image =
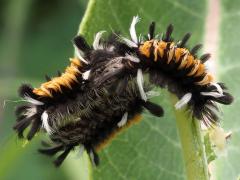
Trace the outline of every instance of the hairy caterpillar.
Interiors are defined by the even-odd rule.
[[[97,165],[99,161],[97,153],[112,137],[122,129],[140,120],[140,114],[144,108],[148,110],[154,115],[161,117],[163,113],[162,107],[153,103],[148,100],[148,96],[146,92],[151,90],[154,85],[159,87],[166,88],[180,99],[175,105],[176,109],[180,109],[186,104],[191,112],[192,116],[200,120],[207,126],[218,123],[218,110],[217,103],[226,104],[230,104],[233,100],[223,83],[218,83],[213,81],[212,75],[207,72],[204,63],[210,58],[209,54],[202,55],[199,59],[196,54],[201,45],[197,45],[190,50],[185,46],[190,37],[189,33],[185,35],[181,41],[175,43],[171,35],[173,30],[173,26],[169,25],[164,35],[155,35],[155,22],[150,24],[148,36],[140,38],[136,35],[135,28],[136,23],[139,21],[138,17],[134,17],[130,27],[131,40],[113,33],[106,40],[101,37],[103,32],[97,33],[91,47],[82,36],[77,36],[74,40],[74,45],[76,49],[76,57],[71,59],[71,63],[66,69],[64,73],[59,73],[58,77],[51,78],[46,76],[47,82],[43,83],[39,88],[33,88],[29,85],[21,85],[19,92],[20,96],[29,102],[16,108],[17,121],[14,128],[18,133],[19,137],[23,137],[24,130],[29,126],[31,126],[26,139],[31,140],[35,134],[42,129],[47,132],[51,140],[51,145],[44,143],[46,149],[38,149],[42,153],[50,156],[62,152],[54,162],[56,166],[60,165],[71,150],[77,147],[84,147],[90,156],[93,163]],[[149,83],[144,82],[143,78],[143,74],[149,74]]]

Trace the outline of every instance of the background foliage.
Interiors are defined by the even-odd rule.
[[[12,132],[11,128],[15,120],[13,110],[15,103],[8,102],[0,111],[0,146],[0,179],[89,179],[89,173],[95,179],[140,179],[186,179],[181,147],[176,126],[176,118],[173,106],[169,99],[169,94],[162,89],[159,97],[152,100],[164,106],[165,111],[165,118],[156,118],[145,111],[143,121],[120,135],[105,149],[100,153],[101,163],[99,168],[89,168],[86,156],[79,160],[76,155],[72,155],[62,167],[56,170],[48,158],[37,154],[36,149],[40,145],[39,136],[23,148],[22,144]],[[17,100],[16,88],[23,82],[29,82],[37,86],[43,81],[45,73],[51,76],[55,75],[58,70],[63,70],[68,63],[68,59],[73,53],[71,39],[76,35],[79,23],[84,13],[87,2],[79,0],[71,0],[67,1],[55,0],[50,1],[44,0],[1,0],[0,5],[0,99],[2,103],[5,99]],[[190,41],[191,46],[199,42],[203,42],[204,36],[208,1],[186,0],[132,0],[128,1],[112,0],[91,0],[91,7],[88,11],[82,23],[80,30],[91,43],[95,33],[101,30],[111,31],[118,30],[126,36],[128,36],[129,25],[133,16],[137,14],[143,19],[137,26],[137,32],[143,34],[147,32],[149,23],[153,20],[157,22],[157,28],[158,32],[164,32],[169,22],[175,25],[174,37],[177,41],[187,32],[192,32],[193,36]],[[225,81],[236,97],[239,88],[239,67],[237,57],[238,42],[239,38],[238,33],[240,29],[238,8],[240,7],[238,0],[229,1],[221,0],[221,23],[218,67],[219,77]],[[239,174],[240,166],[238,162],[239,152],[239,141],[238,114],[239,100],[236,98],[234,106],[224,108],[224,127],[233,131],[233,137],[229,146],[229,152],[227,156],[219,158],[215,164],[215,179],[235,179]]]
[[[38,86],[41,82],[45,81],[44,78],[45,73],[55,77],[57,70],[63,70],[68,64],[68,58],[73,56],[73,51],[71,39],[76,35],[79,24],[84,13],[87,1],[70,0],[66,1],[58,0],[5,0],[1,0],[0,5],[0,82],[1,86],[0,91],[1,106],[0,115],[1,122],[0,129],[0,179],[8,180],[19,179],[33,179],[40,180],[44,179],[48,180],[57,179],[70,179],[71,175],[64,168],[56,170],[51,164],[51,160],[47,157],[42,156],[38,154],[37,149],[40,145],[40,140],[37,138],[23,148],[22,145],[24,142],[19,140],[13,132],[12,127],[15,120],[13,111],[16,103],[7,102],[3,109],[3,100],[18,100],[17,95],[17,89],[21,83],[33,83],[34,86]]]

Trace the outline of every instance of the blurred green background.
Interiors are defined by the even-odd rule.
[[[0,113],[0,180],[25,179],[45,180],[60,179],[68,179],[68,176],[62,169],[56,170],[52,164],[49,158],[39,155],[36,150],[40,141],[36,138],[24,148],[22,148],[23,141],[20,141],[11,129],[15,121],[13,110],[17,103],[8,101],[17,100],[17,89],[21,83],[26,82],[38,86],[43,81],[45,73],[51,76],[55,76],[58,70],[64,71],[65,66],[69,63],[68,58],[73,56],[72,39],[77,33],[78,27],[85,10],[88,0],[0,0],[0,93],[0,100],[1,104]]]

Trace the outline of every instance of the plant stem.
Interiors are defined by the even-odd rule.
[[[69,157],[64,161],[67,161],[63,164],[63,168],[65,172],[69,179],[74,180],[91,180],[93,179],[92,174],[92,166],[88,156],[86,152],[84,152],[81,156],[80,153],[77,151],[73,152],[69,155]]]
[[[200,125],[200,121],[191,118],[191,116],[187,113],[186,109],[182,109],[184,110],[177,110],[175,111],[176,117],[176,122],[179,135],[181,144],[182,146],[183,157],[185,165],[186,176],[188,180],[209,180],[208,167],[206,156],[205,148],[203,140],[203,137],[201,133]],[[171,95],[174,102],[178,101],[177,100],[175,96]]]

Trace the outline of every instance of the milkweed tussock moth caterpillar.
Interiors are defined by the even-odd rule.
[[[60,165],[71,150],[75,148],[84,147],[90,156],[93,163],[97,165],[100,161],[96,151],[100,149],[116,134],[123,129],[140,120],[140,114],[144,108],[154,115],[159,117],[163,116],[163,111],[162,107],[149,101],[149,93],[154,86],[166,88],[180,99],[175,105],[176,109],[180,109],[187,104],[192,116],[200,120],[207,126],[218,124],[218,108],[217,103],[226,104],[231,104],[233,100],[232,96],[227,92],[226,86],[222,83],[214,82],[212,75],[206,71],[205,63],[211,55],[205,54],[198,58],[197,51],[202,45],[197,45],[191,49],[186,48],[186,44],[191,35],[188,32],[181,41],[174,42],[171,35],[173,31],[173,26],[169,25],[164,36],[155,35],[155,23],[150,23],[148,36],[139,38],[138,37],[135,30],[135,26],[139,20],[139,17],[134,17],[130,27],[131,40],[120,35],[112,34],[106,39],[102,38],[103,31],[97,33],[92,46],[87,43],[83,36],[77,36],[74,40],[74,46],[76,50],[76,57],[71,59],[71,63],[66,69],[64,73],[60,73],[58,77],[51,78],[46,76],[47,82],[41,84],[39,88],[33,88],[29,85],[21,85],[19,92],[20,96],[29,102],[20,106],[16,110],[17,121],[14,127],[20,137],[23,137],[24,130],[30,125],[30,129],[26,137],[30,141],[38,131],[42,129],[49,135],[51,142],[47,147],[39,150],[41,153],[52,156],[58,153],[61,153],[54,162],[56,166]],[[149,74],[149,83],[144,82],[143,74]]]

